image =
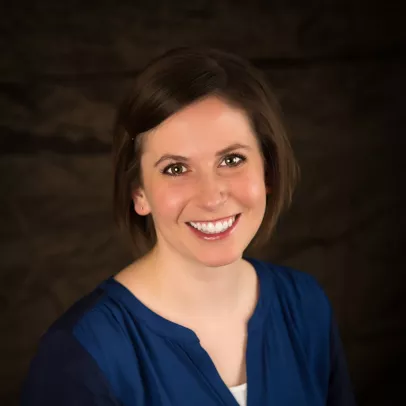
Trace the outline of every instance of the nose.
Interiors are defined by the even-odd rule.
[[[225,182],[216,175],[213,175],[200,178],[196,188],[197,192],[196,195],[198,205],[207,210],[214,211],[221,207],[226,202],[227,198],[227,188]]]

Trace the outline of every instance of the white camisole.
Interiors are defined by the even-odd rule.
[[[245,383],[240,385],[232,387],[229,388],[231,392],[240,406],[246,406],[247,404],[247,383]]]

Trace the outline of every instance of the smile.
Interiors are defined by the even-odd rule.
[[[221,233],[232,227],[236,219],[240,215],[235,215],[224,219],[216,221],[210,222],[191,222],[187,223],[187,224],[203,233],[208,234],[216,234]]]

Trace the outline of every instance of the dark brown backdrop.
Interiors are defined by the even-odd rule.
[[[405,404],[404,385],[406,292],[403,283],[404,262],[401,241],[405,227],[402,190],[406,186],[400,169],[404,160],[405,24],[400,8],[387,2],[345,1],[316,2],[305,8],[300,1],[218,1],[202,0],[127,2],[104,1],[85,7],[79,1],[57,2],[51,0],[2,5],[0,16],[0,222],[1,269],[0,274],[0,405],[16,405],[19,387],[40,335],[50,323],[78,298],[130,260],[129,250],[112,226],[111,203],[110,131],[115,107],[138,68],[151,57],[171,47],[187,44],[206,44],[230,50],[247,57],[267,72],[281,101],[303,175],[292,210],[284,216],[268,249],[257,253],[259,257],[296,267],[316,276],[330,297],[337,315],[359,404],[369,406]]]

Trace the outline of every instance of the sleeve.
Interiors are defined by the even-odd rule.
[[[340,337],[336,320],[332,317],[330,335],[330,372],[328,388],[327,406],[356,406],[356,403],[349,375],[344,351]]]
[[[90,355],[71,334],[63,331],[58,331],[47,334],[41,342],[37,353],[32,362],[21,392],[21,406],[117,406],[121,405],[114,396],[108,383],[96,362]]]

